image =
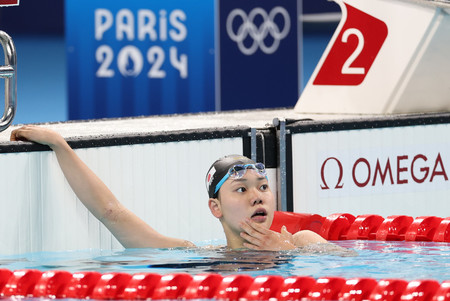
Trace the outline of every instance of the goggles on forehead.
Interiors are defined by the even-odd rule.
[[[254,164],[238,164],[233,166],[229,169],[227,173],[219,182],[216,186],[215,189],[214,194],[216,194],[223,184],[228,178],[237,179],[239,179],[243,177],[249,169],[255,171],[260,175],[267,178],[267,175],[265,167],[263,163],[258,163]]]

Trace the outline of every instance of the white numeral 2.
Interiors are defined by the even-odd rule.
[[[347,43],[349,35],[354,35],[357,37],[358,41],[357,47],[354,51],[348,58],[343,65],[341,71],[342,74],[365,74],[365,68],[363,67],[350,67],[351,65],[360,54],[362,51],[364,47],[364,37],[362,33],[358,29],[354,28],[349,28],[343,33],[342,37],[342,41],[343,43]]]
[[[151,68],[148,73],[148,77],[151,78],[165,78],[166,74],[166,72],[165,71],[160,69],[163,64],[165,57],[164,50],[160,47],[156,46],[152,46],[148,51],[147,54],[147,58],[149,63],[153,64]]]
[[[96,52],[96,59],[99,64],[100,62],[100,66],[96,73],[97,78],[98,77],[104,77],[108,78],[114,76],[114,70],[108,68],[113,60],[114,55],[112,50],[110,47],[103,45],[98,48]]]

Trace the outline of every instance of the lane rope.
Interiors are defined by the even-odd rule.
[[[284,224],[289,232],[293,233],[303,230],[310,230],[319,234],[327,240],[369,240],[392,241],[421,241],[450,242],[450,217],[443,218],[434,216],[420,216],[415,218],[405,215],[393,215],[385,218],[379,215],[371,214],[359,215],[355,216],[348,213],[338,213],[329,215],[325,217],[317,214],[299,213],[284,212],[276,211],[271,229],[278,232]]]
[[[197,299],[210,299],[235,301],[250,300],[381,300],[438,300],[443,301],[450,300],[450,279],[441,283],[431,279],[407,281],[400,279],[384,279],[378,281],[372,278],[357,278],[347,279],[339,277],[322,277],[317,279],[307,276],[284,277],[276,275],[272,275],[252,277],[244,274],[224,276],[217,274],[204,274],[192,275],[185,273],[179,273],[163,275],[152,273],[143,273],[131,274],[120,272],[103,274],[92,271],[72,273],[65,271],[50,271],[42,272],[34,269],[12,271],[5,269],[0,269],[0,289],[2,297],[68,298],[106,300],[137,300],[150,299],[154,300]]]

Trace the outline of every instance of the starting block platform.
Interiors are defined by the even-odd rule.
[[[443,79],[448,77],[450,70],[450,61],[447,56],[450,51],[450,15],[450,1],[398,1],[380,0],[363,1],[351,0],[336,0],[342,11],[342,18],[332,38],[294,109],[301,113],[382,114],[407,113],[440,112],[450,110],[449,92],[450,84]]]

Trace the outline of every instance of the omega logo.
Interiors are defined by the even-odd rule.
[[[431,183],[438,177],[448,182],[448,178],[441,155],[439,152],[433,162],[429,161],[428,157],[422,154],[415,155],[412,159],[407,155],[400,155],[393,158],[388,158],[384,166],[377,157],[376,163],[372,165],[368,159],[363,157],[358,158],[352,165],[351,172],[351,181],[356,187],[363,188],[367,186],[372,186],[383,185],[388,182],[391,185],[396,185],[407,184],[411,182],[421,184],[427,181]],[[320,175],[321,177],[321,183],[320,187],[322,190],[335,189],[341,189],[345,186],[343,181],[345,169],[342,163],[337,157],[328,157],[322,162]],[[335,182],[331,183],[329,177],[327,182],[326,166],[333,163],[338,165],[338,175]],[[358,170],[363,172],[358,173]]]
[[[343,168],[342,164],[337,158],[333,157],[328,157],[323,163],[321,169],[321,176],[322,182],[321,189],[325,190],[330,189],[325,180],[325,167],[328,161],[332,160],[336,162],[338,164],[339,172],[339,176],[337,182],[337,183],[334,188],[337,189],[343,188],[342,177],[343,179]]]

